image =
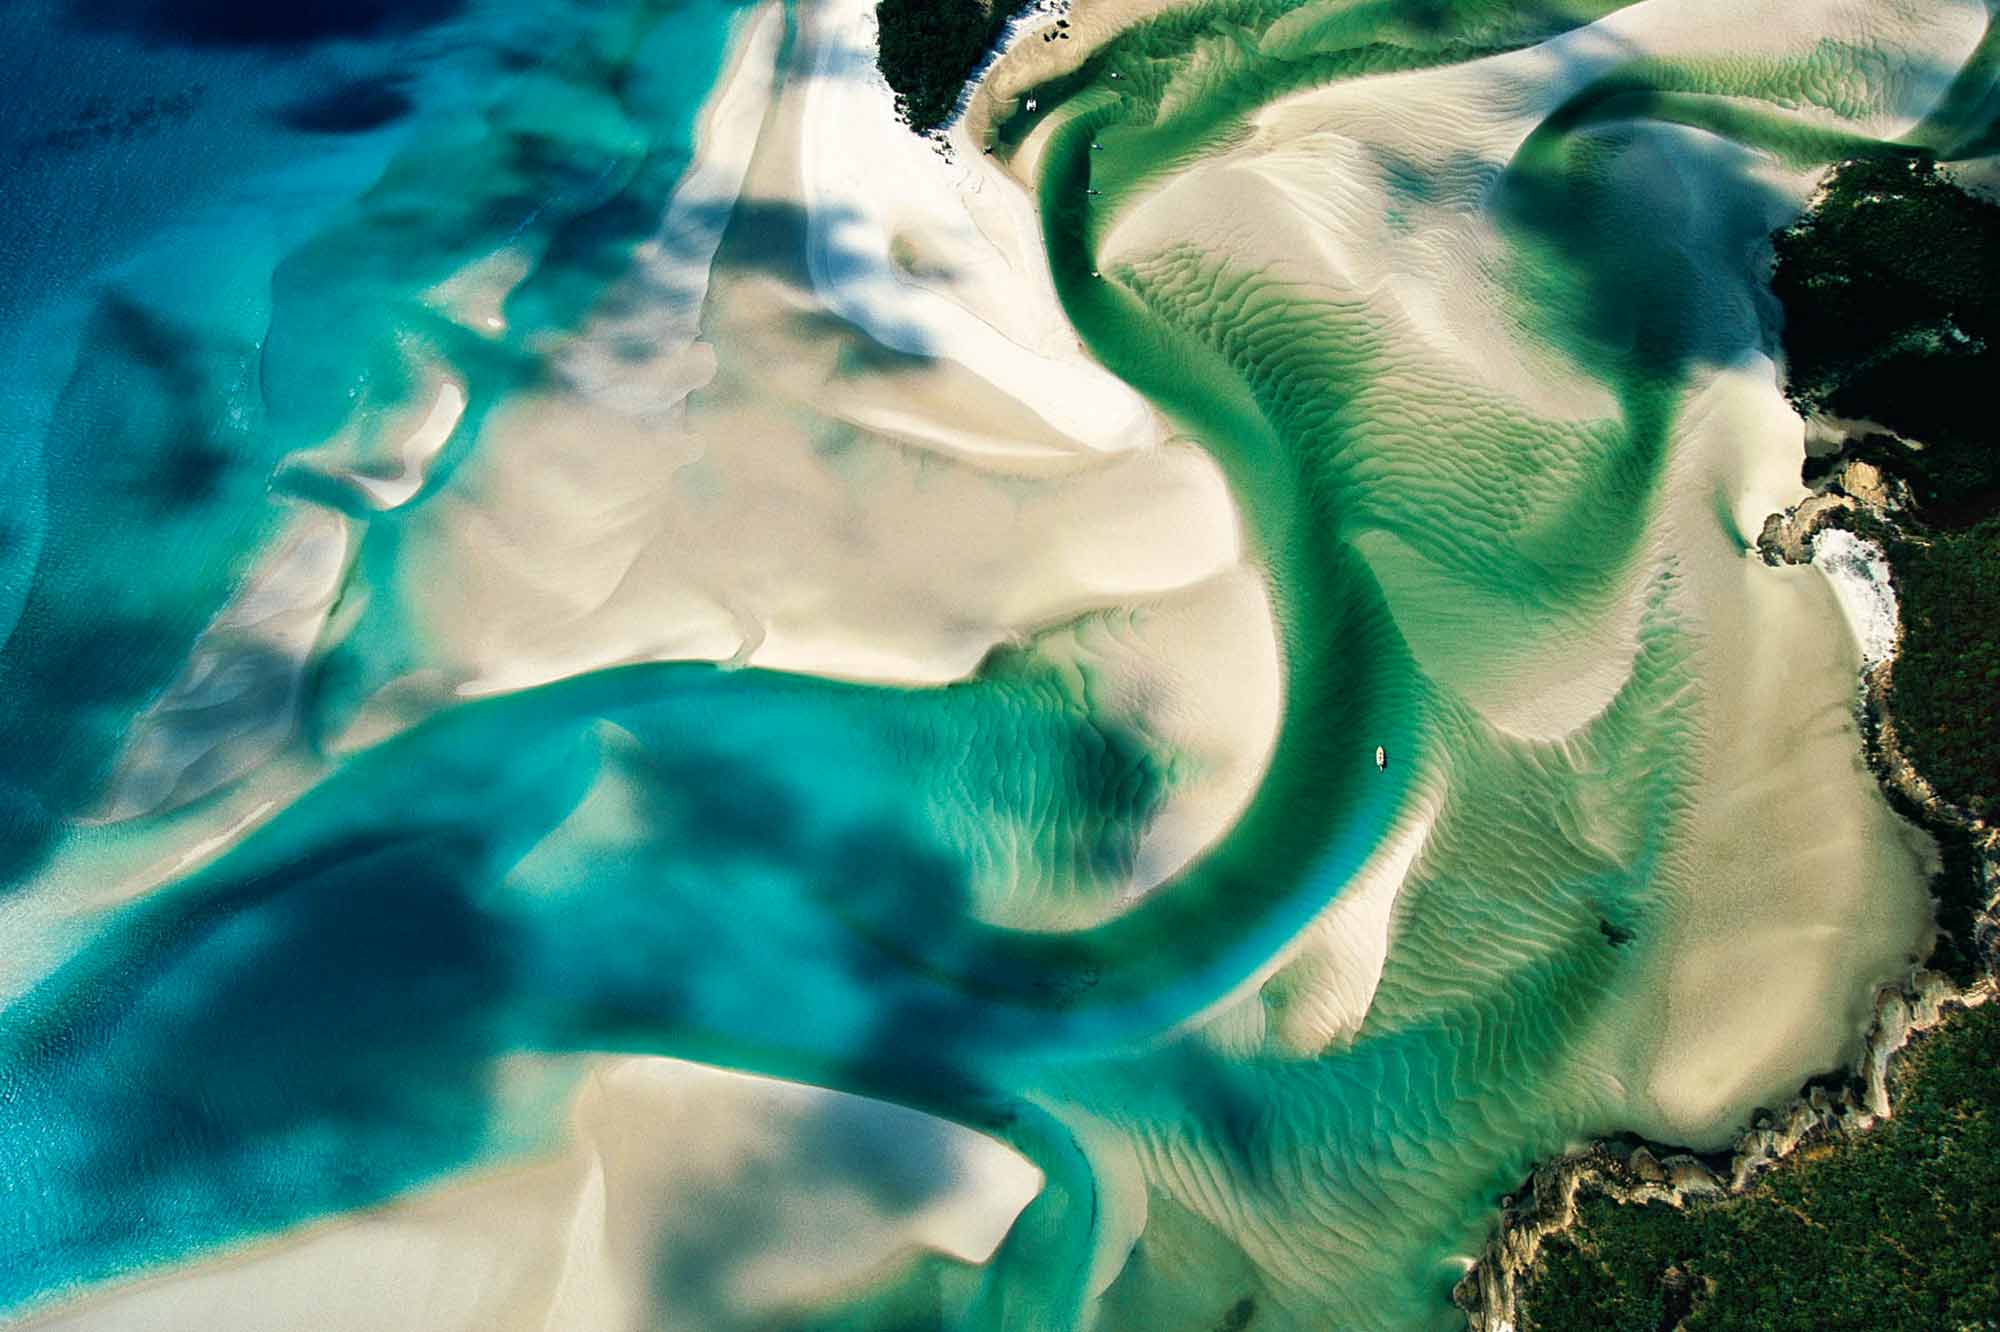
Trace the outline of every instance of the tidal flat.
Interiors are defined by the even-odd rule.
[[[1708,1152],[1862,1049],[1878,991],[1933,955],[1938,845],[1889,803],[1867,764],[1857,704],[1867,648],[1826,569],[1757,558],[1765,519],[1805,501],[1808,423],[1787,390],[1771,248],[1842,160],[1975,159],[1991,134],[1989,12],[1974,1],[1076,0],[995,22],[950,115],[924,136],[877,67],[882,25],[871,0],[441,0],[258,16],[223,1],[162,11],[114,0],[41,0],[0,14],[0,48],[36,54],[9,89],[0,455],[0,1319],[45,1329],[1082,1329],[1455,1329],[1453,1290],[1536,1162],[1618,1133]]]

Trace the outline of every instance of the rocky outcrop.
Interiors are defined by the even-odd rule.
[[[1911,502],[1907,484],[1886,475],[1874,463],[1852,458],[1840,461],[1809,497],[1789,509],[1767,517],[1756,546],[1768,565],[1810,563],[1812,538],[1838,515],[1866,514],[1887,523]]]
[[[1785,512],[1770,515],[1766,520],[1757,542],[1757,548],[1767,564],[1804,564],[1810,562],[1812,539],[1834,515],[1854,512],[1857,506],[1851,497],[1837,492],[1823,490]]]

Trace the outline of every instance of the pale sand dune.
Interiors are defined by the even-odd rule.
[[[720,1332],[764,1326],[774,1314],[823,1298],[916,1248],[983,1262],[1041,1181],[1021,1157],[977,1134],[878,1101],[666,1059],[603,1056],[576,1060],[520,1059],[511,1076],[525,1102],[572,1083],[564,1145],[532,1165],[452,1180],[375,1209],[314,1226],[162,1278],[99,1294],[23,1326],[67,1332],[144,1328],[165,1332],[264,1332],[294,1328],[328,1332],[527,1332],[587,1328],[595,1332]]]
[[[488,423],[478,452],[408,526],[407,557],[417,576],[402,595],[460,694],[492,693],[623,660],[711,658],[869,679],[939,682],[967,674],[994,644],[1078,609],[1197,582],[1236,562],[1239,551],[1221,478],[1205,456],[1188,448],[1152,451],[1032,485],[1004,484],[973,468],[855,432],[830,465],[788,414],[744,397],[714,427],[669,434],[636,426],[626,417],[556,398],[502,408]]]

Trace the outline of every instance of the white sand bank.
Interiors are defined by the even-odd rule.
[[[109,823],[152,814],[193,801],[240,777],[270,758],[293,732],[302,680],[346,571],[350,542],[346,520],[318,506],[297,506],[276,542],[198,639],[182,674],[133,725],[99,818]]]
[[[397,452],[395,473],[384,478],[358,473],[352,478],[369,496],[377,508],[394,509],[410,499],[422,488],[425,468],[449,440],[463,414],[466,404],[465,388],[454,379],[444,378],[437,384],[430,408],[419,424],[405,436]]]
[[[1782,402],[1770,362],[1758,359],[1707,384],[1687,408],[1667,525],[1683,560],[1685,601],[1703,629],[1702,769],[1688,819],[1659,1007],[1645,1014],[1658,1040],[1649,1062],[1634,1068],[1638,1130],[1650,1136],[1708,1146],[1726,1139],[1750,1106],[1779,1101],[1810,1075],[1840,1066],[1853,1056],[1872,1010],[1873,988],[1915,962],[1929,935],[1928,840],[1894,817],[1864,764],[1853,712],[1860,658],[1830,586],[1815,569],[1767,567],[1744,553],[1706,510],[1705,496],[1718,490],[1742,499],[1745,515],[1773,512],[1797,498],[1804,427]]]
[[[1136,392],[1083,357],[1057,301],[1042,252],[1032,204],[980,150],[957,136],[952,163],[894,120],[893,97],[874,66],[874,5],[868,0],[830,0],[801,12],[801,40],[811,69],[800,123],[799,184],[810,222],[809,263],[815,292],[827,308],[899,351],[953,359],[1032,408],[1058,430],[1094,450],[1141,447],[1153,438],[1152,412]],[[935,257],[921,276],[892,262],[892,246],[899,239]]]

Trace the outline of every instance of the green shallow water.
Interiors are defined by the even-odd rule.
[[[239,328],[198,340],[182,317],[197,297],[103,298],[48,429],[47,546],[0,668],[0,714],[12,749],[51,756],[9,768],[11,901],[181,830],[182,813],[108,826],[90,821],[122,738],[275,524],[274,493],[348,514],[363,531],[344,597],[299,689],[311,787],[224,855],[137,901],[66,922],[57,964],[17,985],[0,1025],[0,1304],[23,1307],[399,1196],[462,1169],[550,1147],[556,1122],[501,1112],[500,1062],[523,1052],[631,1051],[679,1056],[891,1099],[992,1134],[1041,1167],[1046,1184],[981,1269],[923,1254],[797,1322],[801,1328],[1448,1328],[1450,1290],[1503,1192],[1567,1141],[1619,1127],[1630,1023],[1689,878],[1681,858],[1705,746],[1699,651],[1676,559],[1654,541],[1687,386],[1766,344],[1756,247],[1786,205],[1750,168],[1754,154],[1794,166],[1886,146],[1841,123],[1884,97],[1874,54],[1827,42],[1797,60],[1692,62],[1603,57],[1504,158],[1396,164],[1412,213],[1470,195],[1496,219],[1499,319],[1604,404],[1596,413],[1541,413],[1486,383],[1446,379],[1375,309],[1198,230],[1104,258],[1114,219],[1252,140],[1251,115],[1294,92],[1531,49],[1615,5],[1204,3],[1131,28],[996,132],[1006,152],[1054,115],[1039,177],[1044,242],[1064,309],[1092,352],[1221,464],[1272,592],[1285,705],[1270,765],[1242,817],[1184,872],[1099,926],[1041,933],[990,925],[979,876],[1001,860],[1042,892],[1115,893],[1186,770],[1181,756],[1048,647],[1062,626],[992,654],[967,681],[913,690],[691,663],[620,666],[450,707],[355,753],[333,749],[370,695],[427,660],[393,590],[417,568],[403,525],[451,487],[499,407],[559,383],[558,348],[630,268],[686,165],[688,126],[737,16],[732,5],[582,7],[486,101],[445,100],[250,276]],[[381,513],[290,456],[351,418],[409,405],[412,347],[465,379],[469,411],[410,509]],[[1307,1050],[1277,1034],[1309,1020],[1326,980],[1293,966],[1246,986],[1400,837],[1423,838],[1396,898],[1393,940],[1358,1030]],[[1546,741],[1493,722],[1482,681],[1593,633],[1630,607],[1631,661],[1591,715]],[[458,267],[512,245],[532,255],[501,340],[473,337],[415,299]],[[202,484],[167,499],[91,483],[156,462],[162,436],[193,450]],[[1984,46],[1921,133],[1960,142],[1990,96]],[[1656,190],[1659,145],[1692,130],[1689,190]],[[156,587],[129,542],[175,551],[193,581]]]

